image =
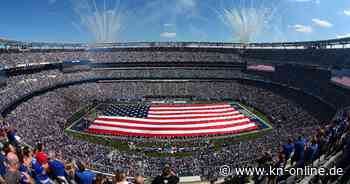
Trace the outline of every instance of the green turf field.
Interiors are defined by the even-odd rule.
[[[130,150],[131,152],[128,142],[136,142],[138,147],[163,147],[169,143],[173,146],[180,146],[185,147],[198,146],[198,142],[199,143],[207,144],[209,142],[214,145],[215,145],[215,149],[220,149],[222,144],[227,144],[234,143],[238,141],[243,141],[249,139],[253,139],[265,134],[269,132],[272,128],[269,121],[268,117],[264,115],[264,113],[258,111],[252,107],[239,103],[235,101],[229,101],[232,107],[239,111],[246,116],[247,116],[257,124],[259,128],[255,130],[247,132],[231,135],[226,135],[214,136],[210,137],[181,139],[163,140],[158,140],[156,141],[152,139],[147,143],[147,139],[143,139],[128,137],[126,140],[125,137],[119,137],[115,136],[103,135],[90,134],[82,130],[77,130],[77,127],[84,127],[82,122],[91,121],[98,117],[100,107],[108,105],[108,103],[98,103],[89,105],[79,110],[75,113],[67,120],[66,125],[65,133],[76,138],[99,144],[105,145],[111,147],[115,149],[124,150]],[[150,153],[149,156],[169,156],[165,153],[160,154],[154,153]],[[208,103],[208,101],[204,102],[190,102],[193,103]],[[186,154],[180,154],[179,156],[188,155]]]

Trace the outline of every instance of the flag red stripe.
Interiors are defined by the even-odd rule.
[[[240,113],[238,112],[234,114],[224,115],[222,115],[218,116],[220,115],[210,116],[211,115],[205,116],[195,116],[195,115],[187,117],[165,117],[167,116],[161,117],[149,117],[146,119],[162,120],[168,120],[183,119],[192,119],[194,120],[200,118],[208,118],[223,117],[229,117],[235,115],[239,115]]]
[[[235,134],[248,131],[255,130],[257,129],[257,126],[253,126],[251,127],[250,127],[238,130],[230,131],[217,132],[197,133],[193,133],[185,134],[187,133],[171,134],[154,134],[140,133],[136,133],[120,131],[103,130],[95,129],[88,129],[89,134],[90,133],[97,134],[104,134],[116,136],[120,135],[131,136],[153,137],[186,137],[199,136],[216,135]]]
[[[158,113],[150,112],[147,114],[152,115],[162,115],[166,116],[171,115],[175,115],[190,114],[213,114],[222,113],[237,112],[233,109],[231,110],[229,110],[217,112],[212,111],[214,112],[199,112],[201,111],[195,112],[184,112],[186,111],[179,113]]]
[[[101,126],[116,127],[130,129],[140,130],[159,131],[159,130],[170,131],[175,130],[173,131],[179,130],[177,131],[195,130],[215,129],[219,129],[232,127],[245,125],[251,123],[249,120],[247,121],[240,123],[224,125],[220,125],[203,127],[181,127],[177,128],[163,127],[139,127],[124,125],[115,125],[99,123],[94,123],[93,125],[97,126]]]
[[[150,122],[139,120],[139,121],[123,119],[118,119],[118,117],[112,118],[98,118],[94,121],[99,121],[116,122],[130,123],[139,124],[146,124],[163,125],[179,125],[184,124],[182,125],[189,124],[200,124],[215,123],[231,121],[239,120],[247,118],[249,119],[249,117],[243,116],[241,117],[224,119],[222,120],[210,120],[204,121],[178,122]],[[99,122],[95,122],[97,123]]]
[[[215,103],[211,104],[170,104],[172,105],[166,104],[152,104],[151,107],[171,107],[169,108],[174,107],[194,107],[209,106],[225,105],[229,105],[229,103]]]
[[[236,110],[232,107],[227,106],[225,107],[210,107],[197,109],[197,108],[180,109],[173,108],[169,107],[171,108],[161,109],[152,109],[152,107],[148,110],[152,112],[158,111],[162,112],[163,111],[182,111],[199,110],[197,111],[204,110],[214,110],[225,109],[229,109]]]
[[[212,104],[152,104],[149,109],[147,118],[141,118],[105,116],[97,118],[87,131],[94,134],[121,135],[132,136],[155,137],[179,137],[184,136],[188,137],[195,136],[218,135],[233,134],[258,129],[257,125],[230,105],[229,103],[216,103]]]

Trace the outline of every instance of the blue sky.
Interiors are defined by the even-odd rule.
[[[218,15],[226,8],[235,7],[240,0],[121,0],[119,12],[121,16],[120,21],[121,26],[117,36],[117,41],[222,41],[229,42],[238,41],[237,37],[228,26],[224,24]],[[261,42],[286,41],[296,41],[328,39],[346,36],[350,36],[350,0],[250,0],[256,4],[265,4],[273,8],[274,12],[267,28],[258,35],[254,41]],[[95,39],[82,25],[76,10],[78,0],[2,0],[0,7],[0,38],[29,41],[90,42]],[[107,0],[106,9],[112,9],[114,0]],[[103,9],[104,5],[102,0],[97,0],[98,9]]]

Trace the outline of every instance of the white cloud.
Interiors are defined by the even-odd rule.
[[[313,28],[310,26],[297,24],[293,26],[296,32],[307,33],[309,33],[313,32]]]
[[[160,37],[167,38],[175,38],[177,34],[175,33],[177,32],[162,32],[161,34],[160,32]]]
[[[342,12],[346,15],[350,16],[350,10],[345,10]]]
[[[341,38],[346,38],[350,37],[350,33],[346,33],[348,34],[339,35],[335,36],[340,39]]]
[[[333,24],[328,21],[324,20],[320,20],[320,19],[315,18],[311,20],[313,21],[315,25],[320,26],[318,27],[328,28],[333,26]]]

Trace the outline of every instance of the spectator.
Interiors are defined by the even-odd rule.
[[[306,145],[305,138],[303,136],[299,136],[297,140],[294,145],[295,149],[294,154],[292,160],[292,165],[293,165],[295,161],[297,165],[299,168],[299,166],[302,167],[304,163],[305,143]]]
[[[288,160],[293,152],[294,150],[293,138],[292,140],[291,136],[288,140],[288,143],[283,145],[282,148],[283,146],[283,153],[286,160]]]
[[[4,183],[5,182],[4,177],[6,173],[6,165],[5,167],[6,158],[4,152],[2,150],[4,149],[1,149],[0,154],[0,183]]]
[[[19,170],[19,161],[17,155],[14,153],[9,153],[7,156],[7,162],[8,168],[6,173],[4,177],[7,184],[18,184],[20,182],[21,174]]]
[[[50,155],[48,163],[48,167],[47,169],[50,174],[61,183],[68,183],[68,180],[66,179],[66,175],[64,163],[56,159],[55,160],[55,156],[54,152],[50,152]]]
[[[74,181],[75,177],[75,167],[73,163],[69,161],[65,162],[65,169],[67,176],[66,174],[66,178],[70,181]]]
[[[13,153],[16,154],[17,152],[15,148],[16,147],[14,147],[9,143],[5,143],[3,149],[5,155],[6,157],[9,153]]]
[[[24,181],[30,180],[30,177],[33,177],[35,181],[35,182],[43,184],[51,184],[52,182],[48,176],[43,166],[38,162],[36,158],[33,157],[33,152],[27,147],[25,147],[22,152],[23,152],[23,163],[21,166],[21,171],[30,174],[27,176],[25,176],[21,179]]]
[[[95,179],[94,184],[105,184],[105,179],[103,175],[99,173],[96,175],[96,181]]]
[[[344,173],[343,172],[343,177],[340,182],[341,183],[345,183],[349,181],[350,179],[350,128],[349,128],[346,135],[344,142],[345,145],[344,146],[342,158],[338,161],[337,166],[338,167],[343,169]]]
[[[327,140],[324,129],[322,128],[320,128],[317,135],[317,138],[319,146],[318,156],[322,155],[327,152]]]
[[[175,184],[179,183],[179,179],[172,170],[170,166],[165,166],[165,168],[163,170],[162,175],[157,176],[153,181],[152,184]]]
[[[115,178],[115,184],[128,184],[127,179],[126,173],[122,171],[117,171],[113,174],[115,175],[114,180]]]
[[[16,147],[18,143],[17,140],[16,135],[17,131],[16,130],[12,128],[8,128],[6,132],[8,140],[9,140],[10,144]]]
[[[315,137],[311,140],[311,144],[307,147],[306,154],[307,152],[306,156],[306,160],[305,158],[307,164],[312,164],[315,159],[317,152],[319,148],[319,146],[318,146],[316,138]]]
[[[48,158],[46,153],[44,151],[44,144],[40,143],[38,143],[35,150],[35,156],[39,163],[42,165],[46,164],[48,162]]]
[[[135,181],[134,184],[144,184],[144,180],[145,180],[143,176],[141,174],[137,174],[134,178]]]
[[[77,165],[77,169],[75,171],[75,177],[78,184],[93,184],[93,183],[96,178],[95,174],[90,171],[86,169],[85,165],[81,162],[78,162]]]

